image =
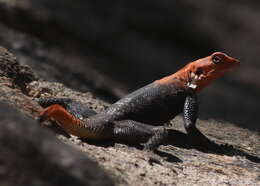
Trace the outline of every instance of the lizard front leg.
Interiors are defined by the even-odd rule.
[[[189,93],[186,98],[184,103],[183,114],[184,126],[188,134],[192,134],[196,128],[196,123],[198,112],[198,102],[197,95],[194,93]]]
[[[217,150],[218,150],[218,146],[204,135],[197,129],[196,124],[197,117],[198,113],[198,102],[197,95],[194,93],[192,93],[187,96],[184,104],[183,117],[184,122],[184,126],[188,134],[191,138],[192,142],[193,143],[200,146],[202,145],[208,148],[208,149]]]

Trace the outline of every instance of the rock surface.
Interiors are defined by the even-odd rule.
[[[66,135],[59,130],[55,130],[58,141],[55,136],[42,127],[37,126],[37,123],[29,118],[36,118],[41,108],[36,102],[38,98],[43,96],[70,97],[78,100],[98,112],[106,108],[108,104],[96,98],[91,93],[81,93],[70,89],[59,83],[40,80],[26,82],[25,92],[9,77],[4,73],[0,78],[0,100],[18,109],[16,111],[1,103],[1,120],[0,141],[1,145],[0,158],[0,185],[31,185],[35,184],[44,185],[91,185],[95,183],[102,185],[113,184],[103,171],[107,172],[116,185],[242,185],[251,185],[256,186],[260,184],[260,138],[258,134],[235,126],[230,123],[211,120],[207,121],[199,120],[197,125],[203,133],[220,145],[222,151],[218,152],[192,143],[183,131],[181,118],[177,117],[169,124],[176,129],[171,131],[169,141],[153,154],[140,150],[138,146],[134,146],[111,142],[99,142],[83,141],[75,137]],[[8,63],[2,64],[0,71],[4,72],[4,69],[9,69],[8,64],[12,65],[15,58]],[[4,60],[7,52],[6,50],[0,49],[0,59]],[[100,166],[103,170],[96,167],[96,163]],[[92,163],[87,157],[96,162]],[[55,124],[49,123],[50,127]],[[12,162],[8,158],[12,158]]]

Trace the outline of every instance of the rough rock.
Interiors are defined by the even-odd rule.
[[[98,181],[102,185],[112,183],[94,163],[89,161],[87,157],[93,160],[108,173],[116,185],[239,185],[260,185],[260,151],[259,134],[248,130],[240,128],[230,123],[211,120],[206,121],[198,120],[198,126],[202,132],[208,136],[222,151],[208,148],[192,142],[183,131],[181,118],[177,117],[169,124],[172,128],[169,139],[166,144],[161,146],[155,153],[148,153],[142,150],[137,146],[123,144],[115,142],[102,142],[84,141],[75,137],[56,131],[56,136],[45,129],[40,127],[32,119],[22,116],[21,112],[35,119],[41,109],[36,100],[41,96],[70,97],[76,99],[98,112],[106,108],[108,104],[96,98],[90,93],[81,93],[70,89],[59,83],[38,80],[27,83],[26,92],[22,92],[19,87],[10,86],[11,79],[7,77],[0,77],[0,100],[14,106],[18,109],[14,111],[4,105],[0,107],[6,114],[1,113],[1,127],[0,134],[1,148],[5,154],[0,153],[0,176],[3,175],[0,180],[0,185],[30,184],[55,185],[65,184],[72,185],[85,185],[84,180]],[[16,165],[15,169],[7,157],[12,157]],[[24,174],[18,174],[21,166]],[[57,142],[56,137],[62,142]],[[4,54],[0,51],[0,57]],[[66,144],[75,147],[70,148]],[[19,178],[23,181],[18,183]],[[49,123],[50,126],[56,123]]]
[[[18,85],[23,90],[25,89],[26,85],[32,81],[38,80],[37,79],[36,75],[32,72],[32,70],[29,66],[23,65],[19,65],[15,57],[9,52],[4,48],[0,47],[1,56],[0,57],[0,76],[3,76],[8,77],[12,79],[14,84]]]

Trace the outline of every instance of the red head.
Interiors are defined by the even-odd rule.
[[[222,76],[236,66],[237,66],[241,63],[239,61],[223,53],[219,52],[215,52],[210,56],[200,59],[189,64],[188,70],[189,82],[192,89],[193,83],[195,86],[193,87],[197,90],[200,90],[205,87],[209,84],[214,80]]]
[[[207,57],[199,59],[195,61],[188,64],[180,70],[174,74],[160,80],[159,79],[159,83],[164,83],[168,82],[169,83],[174,79],[179,79],[185,87],[185,85],[197,91],[202,89],[212,82],[214,80],[222,76],[236,66],[237,66],[241,63],[239,61],[221,52],[216,52],[211,55]]]

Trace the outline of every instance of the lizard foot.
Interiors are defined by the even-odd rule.
[[[153,151],[157,149],[159,145],[160,145],[164,142],[168,135],[168,132],[166,128],[162,127],[159,127],[155,129],[154,134],[148,141],[148,142],[144,144],[144,149],[148,151]]]

